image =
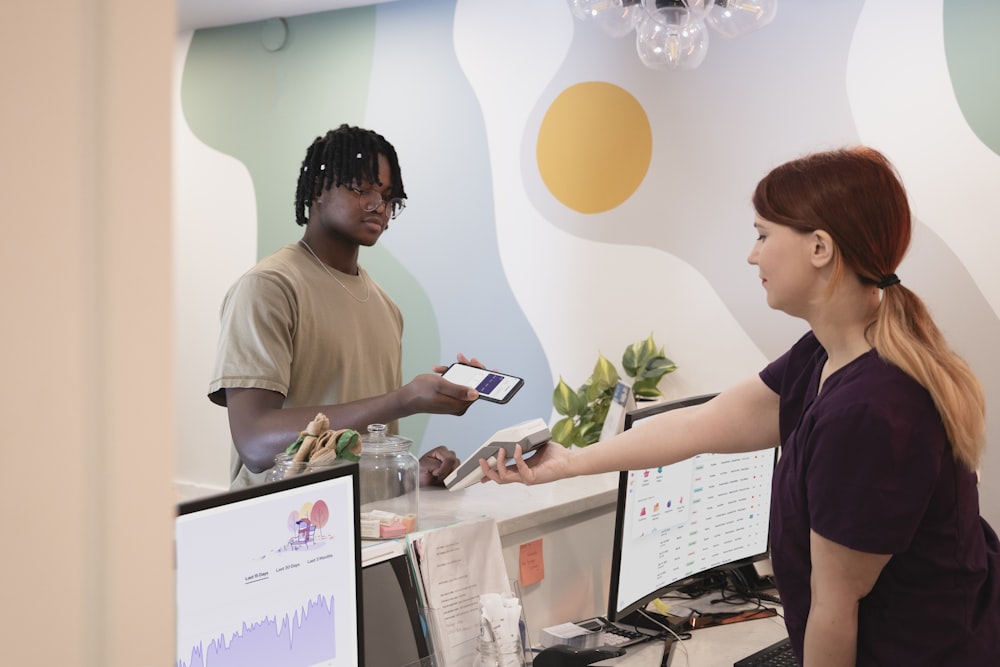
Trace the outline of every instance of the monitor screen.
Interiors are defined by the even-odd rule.
[[[362,665],[361,552],[357,463],[352,463],[259,486],[179,504],[175,526],[176,590],[176,667],[333,667]]]
[[[776,449],[736,454],[704,454],[668,466],[622,472],[620,477],[609,596],[609,620],[620,621],[693,577],[715,569],[740,566],[767,557],[771,488]],[[660,402],[640,407],[626,414],[625,429],[643,428],[643,420],[666,411],[707,402],[715,393],[674,401]]]

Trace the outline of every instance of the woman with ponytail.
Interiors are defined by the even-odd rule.
[[[982,387],[968,365],[950,348],[921,300],[896,273],[911,241],[911,217],[905,190],[892,164],[875,149],[857,147],[808,155],[774,168],[756,187],[753,198],[757,239],[747,260],[757,268],[769,306],[806,321],[811,330],[759,374],[737,384],[702,405],[666,412],[645,421],[651,425],[574,452],[549,444],[526,460],[518,452],[508,466],[501,455],[495,471],[483,465],[484,476],[498,482],[540,483],[564,477],[669,464],[700,453],[750,451],[776,445],[781,449],[772,495],[771,558],[789,635],[800,665],[898,665],[956,666],[1000,665],[1000,546],[995,532],[979,515],[977,472],[984,445],[985,403]]]

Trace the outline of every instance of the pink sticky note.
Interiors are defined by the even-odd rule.
[[[544,578],[544,561],[542,543],[542,539],[540,538],[531,542],[521,544],[519,552],[519,566],[520,582],[521,586],[529,586],[538,582]]]

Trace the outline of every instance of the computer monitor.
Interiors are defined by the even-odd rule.
[[[176,667],[307,667],[317,665],[332,667],[363,665],[361,582],[358,464],[346,463],[329,469],[179,504],[175,524],[176,590]]]
[[[608,618],[613,621],[639,624],[636,613],[654,599],[663,596],[697,576],[716,570],[742,566],[767,557],[771,487],[777,449],[735,454],[704,454],[668,466],[624,472],[620,474],[609,596]],[[670,410],[701,404],[713,398],[714,393],[641,406],[626,414],[625,429],[642,428],[643,420]]]
[[[364,645],[365,667],[430,667],[433,663],[423,616],[420,612],[419,595],[409,558],[401,549],[399,553],[392,555],[386,559],[364,564],[362,573],[364,606]]]

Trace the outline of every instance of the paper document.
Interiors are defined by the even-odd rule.
[[[442,667],[469,667],[474,661],[482,620],[480,596],[487,593],[511,593],[511,588],[504,563],[500,541],[495,519],[483,518],[411,535],[410,545],[413,562],[417,564],[435,652]]]

